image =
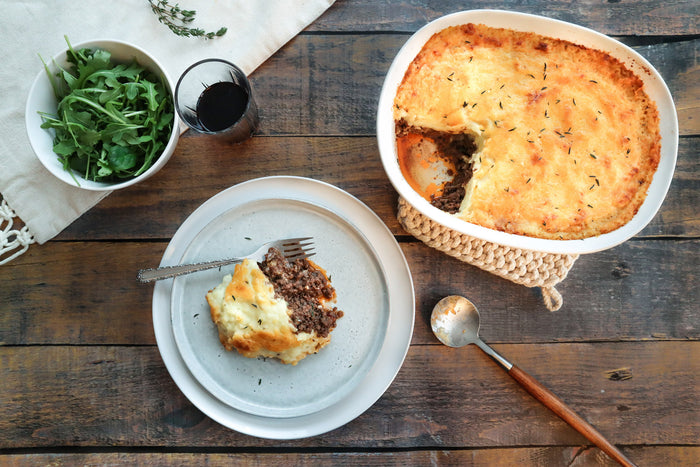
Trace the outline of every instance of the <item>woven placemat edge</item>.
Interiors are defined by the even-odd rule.
[[[528,287],[540,287],[545,307],[552,311],[560,310],[564,299],[554,286],[565,279],[579,255],[559,254],[547,253],[509,247],[473,237],[453,230],[434,221],[421,213],[399,196],[397,219],[404,230],[428,246],[504,279]]]

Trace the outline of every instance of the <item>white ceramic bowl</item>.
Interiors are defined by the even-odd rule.
[[[640,55],[620,42],[592,30],[565,22],[528,14],[495,10],[471,10],[444,16],[429,23],[411,36],[398,53],[388,71],[379,99],[377,119],[377,136],[381,159],[390,181],[401,196],[421,213],[436,222],[458,232],[488,241],[511,247],[560,254],[583,254],[610,248],[623,242],[641,231],[653,218],[662,204],[673,176],[676,162],[679,132],[676,110],[669,90],[658,72]],[[471,224],[434,207],[413,190],[403,176],[398,163],[395,139],[395,131],[392,108],[397,89],[408,66],[425,43],[432,35],[445,28],[466,23],[475,23],[536,33],[566,40],[588,47],[605,51],[622,61],[643,80],[648,94],[657,104],[660,119],[661,145],[661,159],[645,201],[634,218],[626,225],[610,233],[580,240],[547,240],[511,234]]]
[[[57,102],[49,78],[39,60],[37,59],[40,69],[30,89],[25,110],[25,124],[31,146],[41,163],[56,177],[69,185],[92,191],[106,191],[120,189],[133,185],[150,177],[164,166],[173,153],[179,137],[179,124],[178,116],[174,114],[173,127],[170,133],[168,144],[152,166],[137,177],[118,182],[108,183],[85,180],[79,172],[71,173],[65,170],[57,155],[53,151],[53,130],[41,129],[42,119],[38,111],[56,114]],[[174,84],[161,64],[144,50],[132,44],[115,40],[100,39],[70,45],[76,50],[84,48],[109,50],[113,62],[130,63],[134,58],[142,66],[163,77],[173,102]],[[54,56],[52,60],[45,60],[52,74],[57,71],[56,64],[67,67],[67,47],[64,51]]]

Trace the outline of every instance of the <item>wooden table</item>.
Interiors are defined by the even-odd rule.
[[[466,2],[461,8],[447,1],[391,2],[360,0],[339,2],[251,75],[263,119],[258,136],[241,145],[229,148],[197,134],[185,134],[166,168],[143,184],[109,196],[46,245],[33,245],[28,252],[0,269],[0,464],[22,465],[104,463],[174,464],[367,465],[612,465],[612,461],[525,392],[491,360],[474,346],[456,350],[440,345],[429,330],[430,308],[444,295],[467,294],[482,310],[482,337],[547,386],[641,466],[700,464],[700,316],[697,289],[700,187],[698,165],[700,129],[699,3],[695,0],[628,2]],[[456,10],[482,7],[512,9],[574,22],[615,37],[632,46],[660,71],[675,98],[681,130],[677,167],[670,191],[658,215],[638,236],[615,248],[580,257],[559,289],[565,302],[559,311],[547,312],[539,290],[517,285],[433,250],[404,232],[396,220],[397,195],[382,169],[375,139],[375,114],[380,88],[392,58],[410,34],[430,20]],[[225,188],[253,178],[281,174],[316,178],[348,191],[373,209],[393,232],[410,265],[416,291],[415,329],[405,363],[384,395],[360,417],[324,435],[297,440],[276,441],[239,434],[209,419],[184,397],[166,370],[155,341],[151,317],[152,286],[135,282],[137,269],[158,263],[176,228],[202,203]]]

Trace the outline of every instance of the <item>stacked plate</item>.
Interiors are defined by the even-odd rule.
[[[223,191],[200,206],[179,228],[165,251],[161,265],[196,262],[245,255],[267,241],[288,237],[313,236],[316,248],[314,261],[328,271],[337,294],[337,307],[345,312],[331,335],[331,342],[317,354],[309,356],[295,366],[285,365],[274,359],[250,359],[224,349],[211,319],[205,293],[220,282],[226,271],[211,270],[158,282],[154,288],[153,319],[157,343],[165,364],[176,384],[194,405],[217,422],[242,433],[265,438],[292,439],[317,435],[344,425],[368,409],[386,390],[401,367],[410,343],[414,321],[414,292],[408,265],[393,235],[373,212],[358,200],[342,190],[322,182],[299,177],[269,177],[249,181]]]

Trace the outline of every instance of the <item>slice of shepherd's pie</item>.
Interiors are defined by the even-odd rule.
[[[228,351],[235,349],[242,355],[250,358],[263,357],[276,358],[286,364],[295,365],[306,356],[317,352],[330,342],[330,334],[339,318],[343,316],[343,311],[328,305],[336,299],[336,293],[323,269],[307,259],[300,259],[290,262],[277,250],[271,247],[261,264],[247,259],[235,266],[233,275],[226,275],[220,284],[206,294],[206,299],[209,304],[212,318],[218,329],[219,339]]]

